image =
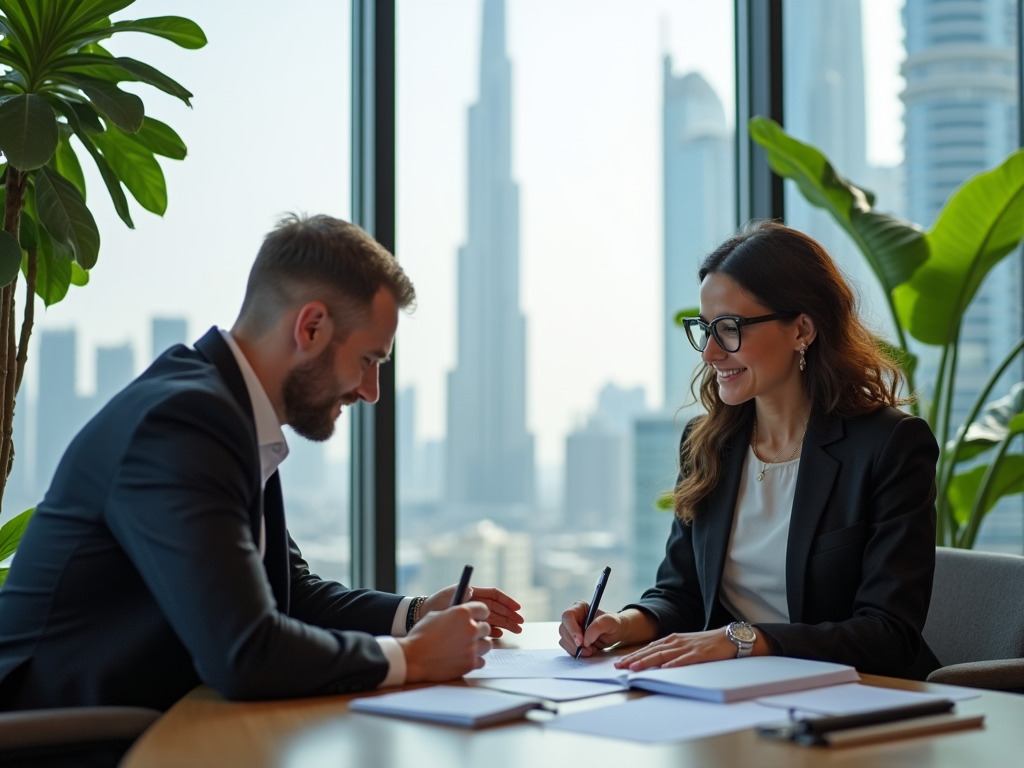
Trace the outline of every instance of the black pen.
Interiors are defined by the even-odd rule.
[[[609,577],[611,572],[611,567],[605,567],[599,576],[597,581],[593,598],[589,607],[583,628],[584,635],[590,625],[595,617]],[[578,661],[583,649],[582,643],[578,648],[574,658]]]
[[[465,597],[473,570],[472,565],[466,565],[464,568],[451,602],[450,607],[458,606],[464,601]]]

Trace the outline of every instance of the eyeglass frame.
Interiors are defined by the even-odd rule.
[[[736,323],[738,329],[746,326],[776,320],[797,318],[802,313],[794,311],[786,311],[750,318],[746,318],[741,316],[727,315],[716,317],[709,324],[698,317],[692,318],[684,318],[682,323],[692,347],[698,352],[703,353],[708,345],[706,340],[703,348],[697,346],[691,327],[696,326],[703,328],[706,334],[706,339],[714,338],[719,347],[729,355],[739,351],[742,341],[742,333],[738,333],[737,345],[735,349],[727,349],[718,334],[717,325],[721,320],[731,320]]]

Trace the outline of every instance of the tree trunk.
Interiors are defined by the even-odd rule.
[[[19,380],[17,352],[14,334],[14,295],[17,283],[17,278],[9,285],[0,291],[0,399],[0,469],[0,514],[2,514],[2,499],[13,462],[13,426],[16,384]],[[5,181],[6,196],[4,214],[4,230],[11,234],[16,240],[20,240],[20,225],[28,174],[12,167],[8,164]]]

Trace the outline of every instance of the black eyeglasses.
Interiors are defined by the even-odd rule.
[[[766,315],[750,318],[746,318],[738,316],[721,316],[707,323],[699,318],[684,318],[683,323],[688,338],[692,346],[699,352],[703,352],[706,348],[709,338],[713,336],[720,348],[727,353],[733,353],[739,350],[741,341],[740,327],[744,326],[782,319],[791,319],[799,316],[800,312],[778,312]]]

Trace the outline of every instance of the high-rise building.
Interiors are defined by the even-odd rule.
[[[101,347],[96,348],[96,404],[97,408],[104,405],[116,394],[131,382],[135,374],[134,350],[128,342],[119,346]]]
[[[567,527],[580,532],[611,529],[622,517],[626,509],[625,488],[626,443],[625,436],[612,430],[599,418],[591,418],[585,426],[570,433],[566,439],[565,489]]]
[[[787,132],[821,150],[829,159],[838,172],[860,186],[870,189],[875,182],[887,180],[887,169],[877,172],[868,166],[866,107],[861,0],[788,0],[783,6],[786,39],[793,41],[785,47],[784,120]],[[867,262],[855,245],[827,212],[812,206],[802,196],[793,182],[786,182],[786,223],[815,237],[830,252],[853,285],[862,302],[862,308],[871,324],[884,328],[891,324],[884,294]],[[902,204],[894,190],[885,189],[879,199],[881,206],[891,210]]]
[[[512,132],[512,70],[506,51],[504,0],[484,0],[481,46],[479,99],[469,110],[468,147],[468,236],[458,255],[457,366],[448,376],[446,498],[457,505],[531,505],[534,495],[534,442],[526,427],[526,326],[520,307],[519,190],[511,175]],[[509,524],[503,512],[494,512],[499,524]]]
[[[151,342],[152,360],[157,357],[168,348],[175,345],[188,343],[188,337],[187,320],[183,318],[153,318],[151,326]]]
[[[639,418],[635,421],[633,444],[634,450],[633,520],[632,581],[637,596],[653,584],[657,568],[663,558],[673,513],[659,510],[655,505],[659,498],[674,488],[678,473],[678,447],[681,429],[669,415],[653,415]]]
[[[1018,99],[1016,72],[1016,3],[1011,0],[976,0],[972,2],[942,3],[908,0],[904,8],[907,57],[902,69],[908,83],[902,97],[905,107],[905,161],[908,214],[912,220],[926,227],[933,223],[950,195],[967,179],[1002,162],[1017,147]],[[965,315],[961,330],[956,397],[953,404],[952,427],[961,424],[990,374],[1021,334],[1021,265],[1019,251],[1007,257],[989,273]],[[979,535],[979,545],[1019,551],[1024,540],[1019,499],[999,505],[989,516]],[[933,383],[937,368],[936,355],[924,355],[919,371],[920,383]],[[1021,379],[1022,367],[1018,362],[1009,370],[991,398],[1005,394],[1009,386]]]
[[[674,321],[677,311],[699,304],[697,270],[702,259],[735,230],[733,143],[721,100],[704,78],[695,71],[680,77],[673,74],[671,56],[664,57],[663,133],[664,269],[664,405],[670,409],[683,405],[696,359],[682,330]]]
[[[39,348],[39,379],[37,417],[35,476],[34,487],[37,495],[41,497],[49,485],[58,463],[71,440],[84,424],[86,409],[76,390],[77,352],[77,335],[75,329],[65,330],[44,330],[40,333]]]

